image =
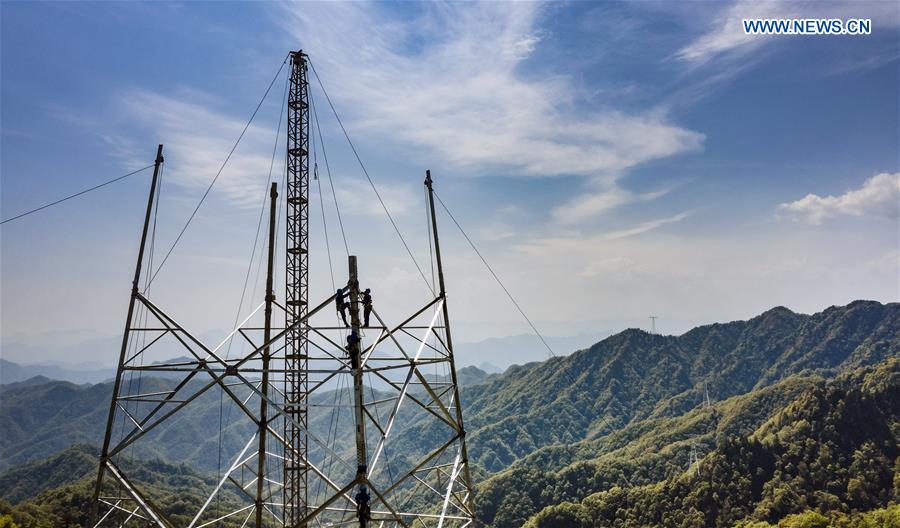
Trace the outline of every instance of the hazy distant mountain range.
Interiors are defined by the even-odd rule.
[[[94,339],[69,346],[36,346],[13,342],[4,344],[0,361],[0,384],[16,383],[37,376],[79,384],[100,382],[110,380],[115,374],[115,360],[121,338],[116,337]],[[457,367],[474,366],[490,374],[499,373],[512,365],[547,360],[549,352],[535,335],[522,334],[467,343],[463,342],[456,345]],[[599,340],[605,334],[585,334],[571,337],[548,337],[547,341],[557,354],[566,354],[589,346]],[[85,363],[77,358],[92,358]],[[37,364],[34,358],[41,358]]]
[[[0,358],[0,384],[5,384],[21,382],[37,376],[79,384],[92,383],[99,383],[113,378],[115,374],[115,368],[81,369],[56,365],[24,365]]]
[[[535,528],[618,526],[732,526],[751,521],[778,523],[792,514],[833,516],[846,514],[847,519],[891,515],[893,510],[878,510],[897,500],[900,377],[900,305],[861,301],[808,316],[777,307],[749,320],[701,326],[679,336],[654,335],[629,329],[565,357],[522,365],[491,375],[470,367],[460,374],[471,456],[477,479],[476,507],[484,527],[528,526]],[[73,444],[97,445],[108,404],[110,385],[77,386],[59,381],[38,380],[0,388],[0,452],[6,472],[0,475],[0,495],[21,504],[12,510],[19,518],[57,515],[59,497],[83,501],[82,469],[92,465],[89,447],[59,454]],[[178,469],[183,478],[207,478],[215,442],[216,402],[200,402],[183,421],[159,432],[169,441],[154,454],[167,460],[194,460],[193,469]],[[426,431],[412,427],[396,439],[398,447],[413,450]],[[58,483],[71,487],[54,489],[36,474],[70,474]],[[154,471],[176,471],[156,465]]]
[[[542,342],[533,334],[522,334],[468,343],[464,342],[456,345],[455,354],[457,365],[462,366],[474,365],[489,373],[501,372],[513,365],[519,365],[539,361],[544,361],[550,358],[549,352]],[[564,337],[549,336],[545,338],[556,355],[565,355],[574,351],[587,348],[610,334],[598,333]]]
[[[40,344],[30,344],[12,339],[4,339],[0,354],[5,360],[23,365],[55,366],[70,370],[82,371],[89,370],[114,369],[121,340],[121,336],[95,337],[88,338],[69,344],[63,344],[63,340],[54,333],[47,336],[42,336]]]

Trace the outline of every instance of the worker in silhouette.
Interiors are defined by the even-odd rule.
[[[349,308],[349,304],[346,300],[345,292],[346,288],[339,288],[336,290],[335,301],[337,310],[340,314],[344,324],[345,324],[345,327],[349,327],[347,319],[347,309]]]
[[[370,496],[365,488],[361,487],[359,491],[354,498],[357,504],[357,514],[360,528],[366,528],[367,524],[371,519],[371,510],[369,504]]]
[[[363,296],[364,318],[364,326],[369,328],[370,324],[370,316],[372,309],[372,301],[371,290],[367,288],[364,292]]]
[[[360,341],[359,337],[354,332],[347,336],[347,343],[346,350],[351,360],[351,367],[355,369],[358,368],[359,358],[359,352],[360,348],[358,344]]]

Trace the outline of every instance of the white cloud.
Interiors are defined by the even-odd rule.
[[[458,167],[479,172],[498,170],[507,174],[525,176],[585,175],[613,181],[625,170],[645,162],[702,147],[703,135],[671,124],[662,112],[634,115],[612,110],[582,114],[577,111],[576,90],[567,79],[556,76],[529,77],[521,72],[542,36],[536,25],[542,8],[534,3],[496,3],[420,4],[421,14],[401,22],[388,17],[374,4],[340,3],[307,3],[286,7],[285,26],[310,53],[313,62],[339,108],[353,117],[355,128],[377,136],[380,142],[393,139],[398,145],[426,148],[426,153]]]
[[[380,217],[384,216],[384,209],[373,191],[369,181],[362,179],[352,179],[342,178],[336,189],[338,201],[343,214],[352,215],[368,215]],[[378,190],[388,209],[392,215],[406,215],[421,203],[422,197],[409,185],[377,183]],[[331,200],[330,192],[323,183],[322,187],[326,201]]]
[[[476,230],[476,235],[478,239],[493,242],[508,239],[516,236],[517,232],[513,226],[506,222],[495,221],[480,227]]]
[[[776,40],[781,37],[768,35],[746,35],[743,28],[743,19],[800,18],[872,18],[875,30],[896,27],[898,23],[896,3],[888,2],[803,2],[776,0],[741,0],[733,3],[719,12],[706,26],[711,28],[677,52],[675,57],[691,63],[701,63],[731,52],[750,52],[767,43]]]
[[[627,326],[646,321],[647,313],[655,313],[678,328],[686,329],[697,323],[747,318],[779,304],[808,313],[857,299],[874,299],[889,303],[897,300],[898,290],[896,235],[879,229],[862,238],[856,230],[814,230],[799,238],[789,230],[760,231],[754,228],[709,236],[660,231],[652,240],[637,236],[611,239],[601,233],[590,237],[568,236],[522,240],[508,252],[492,256],[491,265],[503,272],[503,281],[530,309],[529,315],[536,321],[631,318]],[[489,292],[490,283],[474,291]],[[470,276],[479,277],[481,272],[473,270]],[[694,319],[689,324],[683,317]]]
[[[871,273],[897,273],[900,269],[900,250],[896,249],[892,249],[881,256],[873,259],[866,263],[866,270]],[[898,291],[898,297],[900,297],[900,291]]]
[[[822,196],[811,194],[792,202],[780,204],[778,210],[780,215],[789,217],[795,220],[817,225],[821,224],[828,217],[839,215],[850,215],[855,216],[868,215],[879,216],[896,219],[900,216],[900,173],[881,173],[866,180],[859,189],[849,191],[838,196]]]
[[[636,202],[651,201],[668,193],[670,189],[641,193],[632,192],[615,185],[600,191],[591,191],[587,190],[579,196],[554,210],[553,215],[556,220],[566,224],[573,224],[581,222],[599,214],[620,206]]]
[[[604,235],[606,239],[612,240],[631,237],[651,231],[672,223],[680,222],[692,214],[690,210],[666,218],[653,220],[641,223],[633,227],[611,232]]]
[[[607,276],[612,274],[629,276],[633,272],[639,270],[640,266],[636,262],[630,258],[624,257],[611,257],[589,263],[579,274],[579,276],[587,279],[600,276]]]
[[[793,4],[776,0],[750,2],[746,1],[736,2],[723,11],[712,24],[713,28],[708,32],[702,35],[677,52],[676,56],[683,60],[694,62],[703,62],[719,54],[740,48],[751,48],[759,46],[765,43],[769,36],[749,35],[745,34],[743,29],[742,20],[746,18],[791,18],[797,15],[799,8]]]
[[[150,128],[165,146],[167,180],[192,189],[205,189],[215,176],[247,122],[214,110],[210,96],[194,91],[183,91],[175,97],[142,90],[129,90],[117,98],[118,112],[140,126]],[[239,207],[257,207],[264,192],[275,138],[275,130],[253,124],[248,129],[241,143],[216,183],[215,192],[220,192]],[[117,146],[121,154],[133,154],[134,150],[125,143],[118,144],[113,138],[112,146]],[[276,156],[275,172],[277,176],[280,157]]]

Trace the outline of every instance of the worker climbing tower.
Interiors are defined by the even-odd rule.
[[[289,54],[284,190],[273,182],[267,193],[268,220],[264,295],[216,345],[205,343],[151,298],[153,238],[162,146],[158,149],[105,434],[95,490],[94,526],[177,528],[366,526],[383,527],[466,527],[474,525],[472,483],[456,372],[432,178],[426,171],[425,185],[434,271],[419,284],[390,285],[377,273],[367,273],[366,260],[348,252],[329,284],[310,280],[310,257],[329,255],[327,267],[332,268],[330,252],[310,251],[310,175],[316,180],[316,144],[325,154],[308,73],[316,73],[307,54],[300,51]],[[200,476],[185,478],[183,467],[159,482],[167,463],[184,463]],[[284,258],[284,289],[277,287],[276,262]],[[401,305],[417,288],[428,294],[410,306]],[[279,227],[285,230],[283,254],[277,255]],[[218,427],[211,427],[210,409],[218,409]]]

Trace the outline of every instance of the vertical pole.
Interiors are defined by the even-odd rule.
[[[357,468],[356,481],[359,486],[359,491],[356,497],[357,504],[359,525],[364,528],[368,520],[367,505],[368,497],[366,476],[367,472],[367,459],[363,399],[363,372],[361,362],[361,325],[359,313],[360,293],[358,277],[357,258],[354,254],[349,257],[349,294],[350,300],[351,334],[348,340],[348,351],[350,358],[353,375],[354,391],[354,402],[356,429]]]
[[[459,393],[459,387],[455,365],[448,307],[439,240],[434,200],[433,179],[432,181],[430,170],[426,170],[425,184],[428,190],[429,203],[433,238],[438,275],[439,287],[439,295],[442,300],[442,312],[446,344],[449,354],[451,366],[450,370],[454,391],[454,403],[457,425],[457,431],[460,441],[460,449],[466,488],[470,487],[472,482],[468,463],[467,448],[465,439],[466,433],[464,426]],[[471,496],[471,490],[467,490]]]
[[[271,334],[272,305],[275,299],[273,284],[274,251],[276,222],[277,185],[274,181],[271,186],[270,197],[270,212],[266,290],[264,317],[264,335],[263,339],[266,344],[262,354],[262,376],[260,390],[265,397],[260,399],[259,438],[255,509],[255,520],[257,528],[263,528],[262,518],[264,504],[263,491],[265,480],[266,442],[268,419],[268,407],[267,403],[269,378],[269,365],[271,356],[269,343]]]
[[[127,313],[125,326],[120,353],[107,422],[93,498],[92,520],[96,521],[98,501],[108,456],[116,405],[121,387],[121,382],[135,305],[139,291],[139,284],[146,243],[157,185],[160,167],[164,160],[162,153],[163,145],[159,143],[156,156],[139,249],[132,286],[132,290]]]

